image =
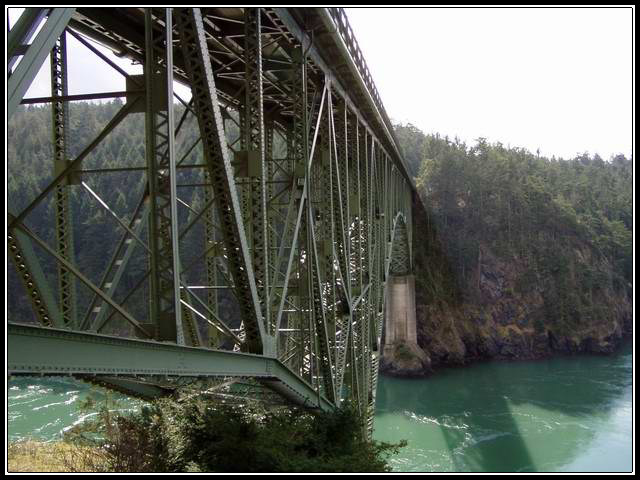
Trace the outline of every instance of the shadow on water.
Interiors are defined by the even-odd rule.
[[[598,432],[585,426],[593,416],[606,417],[631,386],[631,344],[612,357],[580,356],[533,362],[491,362],[470,367],[444,370],[429,379],[416,380],[382,379],[377,396],[379,418],[384,419],[385,414],[402,413],[410,418],[411,424],[406,431],[415,437],[409,440],[410,446],[423,443],[418,447],[428,451],[441,441],[449,453],[448,468],[458,471],[519,472],[547,471],[561,465],[547,461],[548,457],[570,459],[579,454],[582,447]],[[424,425],[424,433],[414,433],[422,429],[416,425]],[[437,434],[436,424],[441,432],[441,440]],[[578,433],[581,441],[573,441]]]
[[[510,411],[508,403],[503,396],[497,395],[491,399],[491,409],[494,415],[478,416],[472,414],[467,416],[464,421],[467,429],[453,429],[442,426],[443,436],[452,455],[452,460],[457,471],[524,471],[535,472],[536,468],[516,423]],[[460,394],[460,400],[471,404],[477,399],[473,388],[464,388]],[[498,390],[503,390],[500,380],[496,377],[494,387]]]

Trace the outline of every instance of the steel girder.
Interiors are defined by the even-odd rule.
[[[278,360],[257,355],[182,346],[170,343],[131,339],[51,328],[46,329],[28,325],[9,323],[7,336],[9,361],[7,367],[9,374],[63,375],[122,376],[132,382],[138,376],[190,377],[194,378],[220,377],[258,378],[279,385],[275,387],[297,403],[315,408],[329,408],[329,402],[313,390]]]
[[[8,233],[8,250],[26,293],[31,302],[37,321],[44,326],[49,327],[54,326],[63,327],[63,317],[60,313],[58,306],[37,258],[35,254],[29,237],[17,229]]]
[[[45,14],[42,9],[28,9],[29,10],[23,21],[18,21],[17,26],[8,33],[8,69],[10,75],[8,81],[8,101],[7,105],[8,117],[12,116],[38,72],[44,61],[55,45],[74,12],[75,8],[55,8]],[[36,31],[45,15],[48,17],[36,35],[31,44],[25,44],[31,35]],[[23,55],[18,64],[12,69],[19,55]]]
[[[180,291],[180,252],[178,246],[175,153],[172,78],[166,67],[173,62],[172,37],[171,10],[147,8],[145,12],[145,52],[144,77],[146,94],[145,117],[146,149],[150,211],[149,231],[151,295],[150,318],[156,323],[155,338],[186,344],[185,331],[191,332],[189,345],[200,345],[198,336],[193,327],[185,329],[185,324],[194,323],[190,313],[183,310],[181,302],[186,294]],[[159,31],[156,25],[163,21],[168,27]]]
[[[29,40],[33,35],[40,24],[47,14],[46,9],[37,9],[33,8],[25,11],[16,22],[8,36],[7,49],[7,54],[8,70],[10,71],[18,60],[20,56],[24,54],[25,48]]]
[[[363,432],[371,435],[386,276],[411,271],[411,201],[412,187],[383,108],[345,19],[339,10],[313,9],[219,8],[195,9],[79,8],[72,16],[67,31],[127,78],[126,104],[76,158],[67,161],[27,207],[8,218],[9,250],[43,328],[11,326],[9,373],[29,372],[92,375],[102,384],[150,397],[201,377],[247,376],[289,400],[329,408],[345,401],[354,402],[364,417]],[[96,284],[83,274],[83,264],[63,248],[51,248],[27,227],[31,212],[78,177],[122,229],[117,243],[104,247],[112,256]],[[123,164],[120,168],[81,169],[82,161],[125,119],[136,112],[145,113],[146,165]],[[93,175],[121,171],[142,172],[146,187],[141,197],[130,199],[131,213],[118,215],[83,181]],[[67,274],[77,278],[92,292],[85,301],[79,292],[75,304],[89,305],[78,323],[65,321],[65,300],[57,302],[43,272],[43,252]],[[58,158],[65,158],[65,104],[77,98],[64,91],[59,77],[52,93]],[[93,39],[144,65],[144,76],[129,76],[88,42]],[[175,126],[172,80],[188,85],[193,95]],[[142,378],[146,375],[168,375],[174,380],[157,385]],[[124,337],[135,333],[141,340],[100,336],[110,327]],[[188,148],[178,147],[191,132],[196,140]],[[84,365],[78,360],[90,350],[98,354]],[[147,257],[148,269],[140,273],[139,255]],[[306,32],[309,27],[318,33],[314,42]],[[41,346],[49,355],[31,354]],[[179,209],[189,210],[187,222]],[[70,225],[67,212],[60,222]],[[66,333],[48,327],[67,327]]]
[[[50,57],[51,89],[53,100],[51,104],[52,108],[52,139],[54,163],[54,172],[63,171],[68,165],[68,133],[69,129],[68,114],[68,104],[59,99],[68,95],[66,32],[63,31],[51,51]],[[67,260],[73,262],[74,252],[70,196],[73,179],[71,174],[56,186],[55,199],[56,223],[56,244],[58,253]],[[65,324],[77,329],[75,297],[75,279],[69,270],[61,264],[58,264],[58,289],[62,319]]]

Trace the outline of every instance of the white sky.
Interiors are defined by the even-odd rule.
[[[479,9],[428,8],[420,9],[369,9],[349,8],[346,12],[389,115],[395,121],[410,122],[424,131],[459,137],[468,143],[479,137],[529,149],[533,153],[538,147],[543,155],[569,157],[584,151],[597,153],[607,160],[611,154],[624,153],[629,157],[632,150],[632,9]]]
[[[410,122],[426,132],[458,137],[470,144],[479,137],[535,151],[538,147],[543,155],[568,158],[585,151],[597,153],[605,159],[616,153],[632,154],[632,9],[491,9],[435,8],[413,9],[347,8],[347,14],[389,115],[395,121]],[[70,94],[124,90],[124,79],[74,40],[69,39]],[[46,96],[50,93],[48,60],[26,96]],[[117,59],[117,63],[133,73],[142,73],[129,60]],[[11,21],[23,9],[10,9]],[[184,89],[178,88],[177,93],[188,96]],[[77,83],[80,72],[83,80]]]

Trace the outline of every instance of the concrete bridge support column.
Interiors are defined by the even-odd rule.
[[[415,275],[408,275],[398,276],[392,275],[388,277],[386,292],[385,339],[384,344],[383,355],[386,355],[397,343],[417,344],[416,318],[415,295]]]
[[[429,358],[418,345],[417,336],[415,294],[415,275],[390,275],[387,280],[386,291],[385,331],[382,364],[382,370],[392,374],[407,376],[423,375],[428,368]]]

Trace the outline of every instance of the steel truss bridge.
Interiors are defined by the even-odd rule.
[[[8,198],[8,254],[25,291],[8,291],[33,305],[34,321],[16,318],[8,311],[8,375],[73,375],[144,399],[172,393],[180,385],[196,384],[230,398],[257,398],[329,410],[347,400],[355,402],[365,419],[364,431],[371,435],[387,277],[411,273],[412,206],[414,189],[386,113],[343,9],[331,8],[27,8],[7,34],[8,122],[25,103],[51,105],[52,155],[49,180],[18,210]],[[124,91],[68,94],[71,37],[125,79]],[[81,138],[79,153],[71,155],[70,101],[124,98],[118,111],[94,138]],[[114,166],[90,164],[91,155],[118,126],[133,116],[144,131],[141,161],[125,156]],[[126,213],[107,203],[96,179],[123,173],[140,176],[143,188],[120,192],[134,208]],[[103,226],[116,241],[104,241],[83,224],[74,224],[73,200],[104,215]],[[104,262],[100,275],[89,273],[77,245],[88,240],[100,243]],[[50,62],[51,96],[24,98],[44,62]],[[33,223],[33,211],[50,203],[48,232]],[[129,58],[142,74],[128,73],[113,59]],[[176,84],[186,86],[192,94],[188,100],[173,91]],[[196,138],[186,148],[181,138]]]

